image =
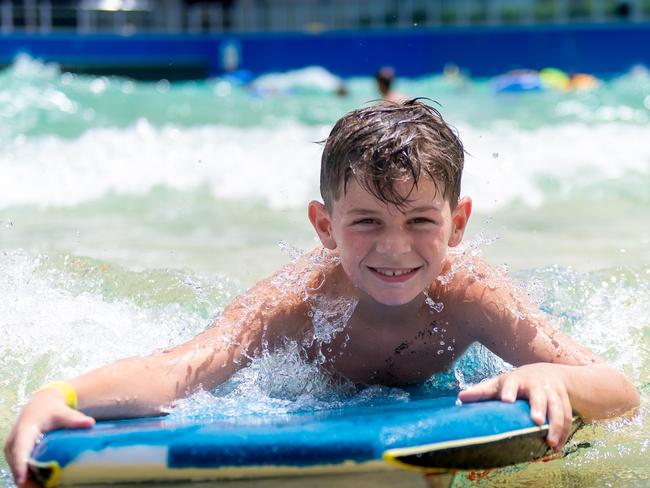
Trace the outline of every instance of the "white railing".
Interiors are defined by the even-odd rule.
[[[318,31],[330,30],[483,25],[524,25],[556,23],[650,22],[650,0],[232,0],[228,2],[216,0],[187,4],[182,0],[83,0],[64,2],[53,0],[0,0],[0,33],[29,32],[75,31],[81,33],[111,33],[128,34],[140,32],[174,33]]]

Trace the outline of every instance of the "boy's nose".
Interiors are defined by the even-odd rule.
[[[389,255],[399,255],[407,253],[411,251],[411,244],[409,238],[404,229],[397,229],[393,231],[388,232],[381,236],[376,245],[376,251],[379,253]]]

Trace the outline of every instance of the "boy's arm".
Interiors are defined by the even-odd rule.
[[[78,402],[78,410],[71,408],[62,392],[52,388],[37,391],[22,409],[5,444],[5,457],[19,486],[27,481],[27,460],[34,445],[39,436],[49,431],[64,428],[84,428],[94,426],[95,418],[121,418],[154,415],[158,414],[175,399],[191,392],[199,379],[202,365],[206,366],[202,370],[206,376],[212,371],[214,382],[223,376],[215,367],[220,359],[225,362],[224,351],[211,351],[201,343],[200,338],[211,333],[211,329],[194,340],[165,352],[153,354],[149,356],[128,358],[89,372],[68,381],[74,388]]]
[[[174,400],[188,395],[200,388],[211,389],[229,378],[234,372],[248,363],[250,358],[260,350],[263,340],[271,343],[282,334],[296,333],[297,316],[300,312],[298,305],[303,300],[286,294],[282,296],[270,280],[265,280],[234,300],[210,328],[186,343],[149,356],[128,358],[82,375],[69,381],[76,391],[78,402],[78,411],[68,407],[63,394],[55,389],[45,389],[37,392],[22,410],[5,444],[5,456],[19,485],[27,481],[26,461],[36,440],[42,433],[61,428],[80,428],[93,426],[95,418],[124,418],[161,414]]]
[[[276,301],[274,308],[268,303],[274,301],[267,282],[261,282],[249,291],[235,299],[211,326],[188,342],[148,356],[128,358],[70,380],[78,393],[80,410],[98,419],[148,416],[160,414],[175,400],[189,395],[201,388],[210,390],[225,381],[239,369],[248,364],[250,358],[259,350],[262,335],[278,321],[273,319],[281,307]]]
[[[305,305],[298,290],[282,294],[272,283],[272,279],[266,279],[233,300],[218,319],[207,329],[188,342],[165,351],[146,357],[129,358],[70,381],[79,393],[79,409],[97,418],[135,417],[159,414],[175,400],[186,396],[201,388],[210,390],[222,383],[244,366],[265,347],[272,347],[281,337],[298,335],[306,312]]]
[[[491,398],[512,402],[519,398],[527,398],[531,406],[531,417],[540,425],[548,417],[550,428],[547,443],[558,449],[567,439],[573,411],[588,421],[616,416],[638,406],[639,398],[637,390],[624,375],[606,364],[595,354],[552,326],[544,314],[529,302],[527,298],[505,279],[480,262],[475,268],[476,275],[460,277],[461,286],[457,288],[465,327],[480,342],[502,358],[519,368],[469,388],[458,395],[461,401],[473,401]]]

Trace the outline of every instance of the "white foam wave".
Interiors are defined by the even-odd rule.
[[[136,125],[125,129],[91,129],[77,139],[67,140],[52,136],[33,139],[17,138],[12,144],[0,149],[0,208],[22,205],[39,206],[72,206],[102,197],[109,193],[143,195],[161,184],[181,191],[207,185],[215,197],[234,200],[261,200],[276,208],[301,207],[310,199],[318,197],[320,148],[314,141],[323,140],[330,127],[310,127],[294,124],[273,128],[238,128],[219,126],[205,126],[197,128],[155,127],[141,119]],[[562,199],[597,182],[615,181],[629,174],[650,174],[650,128],[617,123],[591,126],[572,124],[524,131],[510,125],[502,125],[489,130],[460,125],[460,132],[469,153],[464,176],[463,193],[473,197],[479,209],[486,212],[516,201],[535,207],[550,199]]]
[[[479,209],[488,210],[503,207],[514,201],[520,201],[527,205],[536,207],[551,199],[563,199],[598,182],[615,181],[631,173],[650,174],[650,147],[646,142],[650,136],[650,128],[616,123],[591,126],[573,124],[541,128],[533,131],[521,131],[506,124],[488,131],[465,127],[460,128],[461,136],[470,155],[467,157],[462,192],[472,196]]]
[[[2,252],[0,256],[0,294],[4,297],[0,304],[0,370],[3,374],[11,372],[7,383],[3,382],[3,388],[17,392],[14,410],[24,402],[33,389],[47,380],[70,377],[128,356],[148,354],[153,350],[182,342],[206,325],[200,314],[183,311],[175,304],[153,308],[141,308],[127,300],[106,300],[101,294],[88,292],[74,293],[55,285],[40,268],[44,258],[30,256],[21,252]]]
[[[208,184],[215,196],[228,199],[266,200],[273,206],[284,207],[302,204],[306,195],[317,192],[320,147],[314,143],[325,136],[322,129],[292,126],[274,130],[258,128],[240,129],[216,126],[187,129],[167,127],[158,130],[142,119],[133,127],[126,129],[92,129],[76,140],[64,140],[50,135],[27,143],[21,138],[0,153],[0,208],[19,205],[52,206],[71,206],[112,193],[143,195],[159,184],[182,190]]]

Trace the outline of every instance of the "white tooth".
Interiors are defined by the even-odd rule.
[[[378,272],[384,275],[393,277],[400,276],[407,274],[412,271],[411,269],[399,270],[384,269],[380,268],[376,268],[377,272]]]

